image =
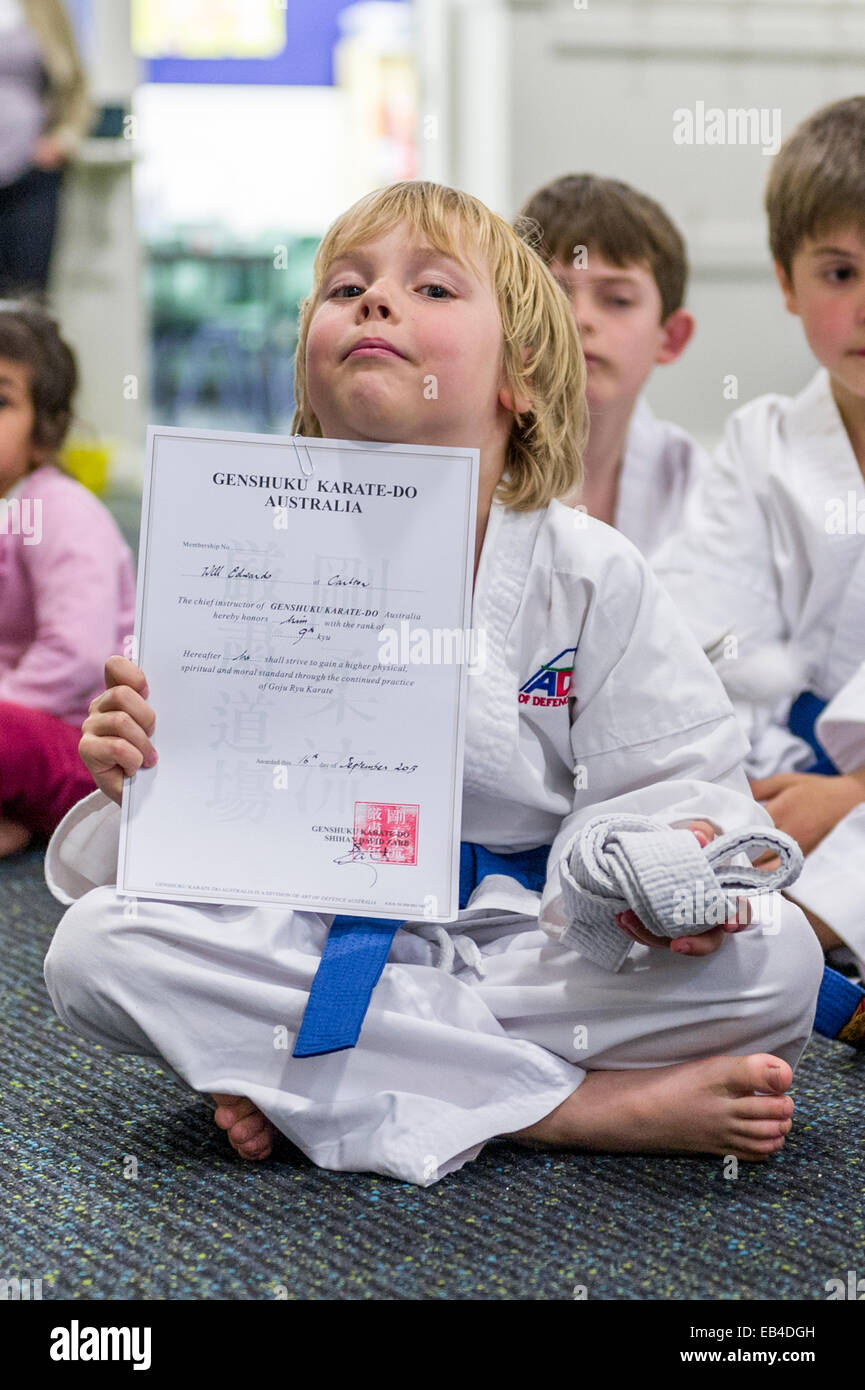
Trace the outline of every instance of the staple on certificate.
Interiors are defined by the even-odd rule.
[[[305,476],[309,477],[313,475],[315,470],[314,466],[307,443],[303,441],[303,446],[308,466],[305,466],[303,458],[300,451],[299,441],[302,441],[302,436],[292,435],[291,439],[294,446],[298,462],[301,469]]]

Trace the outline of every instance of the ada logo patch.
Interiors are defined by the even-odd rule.
[[[576,648],[564,650],[534,673],[520,689],[518,699],[521,704],[530,704],[534,706],[558,706],[566,704],[571,689],[573,668]]]

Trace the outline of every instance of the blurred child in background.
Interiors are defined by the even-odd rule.
[[[865,660],[865,309],[865,96],[856,96],[821,109],[792,132],[773,161],[766,196],[770,245],[785,306],[800,322],[820,370],[796,397],[768,394],[734,412],[712,467],[688,502],[681,530],[655,559],[656,570],[716,666],[733,699],[752,746],[748,761],[754,795],[765,804],[777,826],[797,837],[808,858],[790,895],[804,908],[824,948],[850,947],[865,972],[865,817],[865,767],[847,752],[840,777],[820,748],[813,724],[826,702],[835,700]]]
[[[678,526],[687,492],[709,461],[697,442],[676,425],[656,419],[642,393],[655,365],[677,361],[694,333],[694,318],[683,306],[687,276],[687,256],[682,237],[664,210],[653,200],[622,182],[586,174],[564,176],[539,189],[524,206],[519,219],[530,219],[541,229],[538,249],[571,302],[586,361],[590,432],[584,459],[585,475],[579,501],[591,516],[616,527],[647,556]]]
[[[77,374],[75,359],[53,320],[38,306],[18,301],[0,301],[0,858],[24,848],[35,833],[49,835],[68,809],[95,786],[77,753],[80,731],[91,701],[102,690],[104,662],[132,629],[134,614],[134,567],[131,553],[104,504],[57,466],[56,458],[70,424]]]

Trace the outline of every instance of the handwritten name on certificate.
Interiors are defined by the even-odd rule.
[[[118,877],[120,894],[182,901],[286,905],[332,913],[441,921],[457,917],[466,681],[478,656],[470,626],[479,451],[150,427],[143,501],[136,617],[136,660],[148,679],[159,762],[124,783]]]

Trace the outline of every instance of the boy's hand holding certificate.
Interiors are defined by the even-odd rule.
[[[464,723],[468,670],[477,659],[470,629],[478,451],[151,428],[143,500],[135,659],[146,674],[158,726],[159,763],[124,784],[118,889],[124,895],[207,902],[252,902],[399,919],[451,920],[456,916]]]

